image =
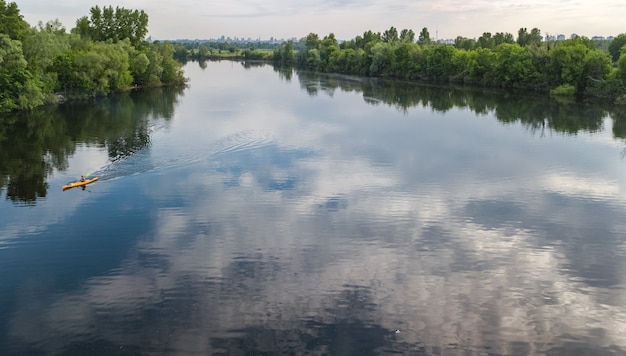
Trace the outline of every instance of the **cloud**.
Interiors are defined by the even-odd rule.
[[[222,36],[267,39],[271,36],[279,38],[303,37],[310,32],[323,36],[333,32],[341,39],[350,39],[368,30],[381,32],[393,26],[399,29],[412,29],[417,32],[427,26],[434,37],[438,32],[439,38],[478,37],[484,32],[509,32],[515,34],[520,27],[540,28],[545,33],[563,33],[568,35],[573,32],[590,37],[594,35],[617,35],[623,31],[620,26],[626,14],[626,9],[617,1],[602,1],[591,4],[572,2],[550,2],[530,1],[523,3],[508,1],[491,2],[476,0],[468,1],[450,0],[434,2],[430,1],[411,2],[392,0],[347,1],[331,0],[316,2],[276,0],[270,1],[249,0],[241,2],[227,2],[209,3],[192,0],[182,0],[173,5],[164,1],[141,1],[117,0],[109,5],[147,11],[150,18],[149,31],[155,38],[164,39],[190,38],[207,39]],[[46,21],[58,18],[70,29],[79,17],[89,15],[89,10],[92,6],[101,5],[95,1],[64,0],[55,2],[29,1],[18,5],[26,19],[33,25],[38,21]]]

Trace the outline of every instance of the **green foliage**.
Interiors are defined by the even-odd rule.
[[[541,35],[541,31],[537,28],[533,28],[529,34],[526,28],[519,28],[517,42],[522,47],[530,45],[540,45],[543,38]]]
[[[319,47],[321,40],[320,42],[319,37],[318,35],[313,33],[309,33],[306,38],[305,37],[304,43],[307,49],[316,49]]]
[[[456,51],[454,60],[455,65],[458,69],[463,81],[470,83],[488,84],[493,82],[493,74],[495,69],[496,59],[496,53],[488,48],[479,48],[473,51]]]
[[[51,93],[58,85],[57,75],[48,69],[53,64],[54,58],[60,54],[69,50],[70,46],[70,37],[66,34],[65,30],[58,20],[54,21],[50,21],[44,25],[40,22],[38,26],[39,30],[35,31],[23,41],[23,52],[29,68],[33,75],[40,78],[44,84],[44,92]]]
[[[95,6],[90,9],[91,16],[88,20],[85,16],[77,20],[76,25],[72,32],[95,41],[105,41],[109,40],[116,42],[121,40],[128,39],[133,46],[138,46],[144,39],[147,33],[148,19],[148,15],[142,10],[131,10],[119,7],[113,8],[112,6],[104,7]]]
[[[399,39],[398,32],[396,28],[392,26],[387,30],[383,32],[382,39],[383,42],[392,42],[390,43],[397,42]]]
[[[130,44],[126,41],[115,43],[92,42],[88,48],[80,50],[68,51],[56,58],[52,67],[58,74],[59,80],[59,89],[73,96],[90,96],[105,95],[111,92],[125,89],[134,81],[130,71],[129,50]]]
[[[550,94],[556,96],[574,96],[576,93],[576,89],[573,85],[569,84],[564,84],[555,88],[550,91]]]
[[[621,33],[623,34],[620,34],[612,40],[608,47],[608,50],[611,56],[613,62],[617,62],[619,60],[621,53],[622,48],[626,45],[626,33]]]
[[[615,73],[615,76],[617,80],[621,82],[623,86],[626,84],[626,46],[621,48],[621,54],[617,63],[617,69]]]
[[[424,54],[426,65],[426,74],[428,78],[433,79],[447,81],[448,79],[456,74],[454,62],[455,53],[457,49],[449,45],[441,45],[439,46],[433,46],[425,48]]]
[[[371,50],[371,54],[372,62],[369,69],[370,75],[375,76],[384,76],[389,75],[392,69],[392,64],[395,60],[395,54],[393,48],[391,44],[387,42],[379,42],[374,45]]]
[[[471,50],[475,48],[477,45],[475,40],[466,38],[458,35],[454,41],[454,44],[457,49]]]
[[[607,53],[595,48],[588,39],[582,38],[558,42],[542,43],[540,31],[536,28],[529,32],[521,28],[519,41],[526,45],[516,44],[511,33],[497,33],[493,36],[487,31],[476,41],[458,36],[454,46],[427,42],[428,30],[424,28],[417,43],[407,40],[412,34],[407,30],[396,39],[397,31],[393,27],[381,34],[368,31],[362,35],[338,45],[332,34],[320,40],[318,35],[311,33],[293,46],[295,54],[295,65],[310,70],[351,74],[473,84],[495,87],[528,89],[546,92],[563,85],[570,85],[556,89],[557,93],[570,86],[575,88],[577,94],[613,98],[621,95],[620,82],[626,78],[626,58],[623,63],[624,69],[612,69]],[[282,58],[292,52],[290,45],[281,45],[274,53],[273,59],[277,63],[283,63]]]
[[[419,59],[422,55],[422,50],[417,44],[411,43],[403,43],[395,49],[395,61],[392,65],[393,70],[392,74],[393,76],[405,79],[415,79],[419,77],[420,69],[420,63]]]
[[[577,39],[564,41],[554,48],[551,53],[550,70],[552,76],[552,85],[557,86],[565,84],[573,85],[579,91],[584,88],[583,66],[585,57],[589,49]]]
[[[162,70],[160,78],[160,85],[179,85],[185,82],[180,64],[174,60],[173,56],[174,52],[174,46],[169,42],[158,43],[158,42],[149,47],[159,53],[161,60],[160,66],[162,67]]]
[[[275,50],[273,56],[273,61],[282,65],[289,66],[295,64],[295,55],[293,43],[292,41],[288,41]]]
[[[597,50],[590,50],[586,55],[584,60],[583,71],[583,75],[587,80],[596,81],[601,81],[609,76],[611,72],[611,61],[610,57],[607,53]]]
[[[20,41],[25,38],[29,30],[29,26],[27,22],[23,20],[23,16],[21,15],[16,3],[12,2],[7,4],[4,0],[0,0],[0,34],[5,34],[11,39]]]
[[[418,38],[418,42],[421,46],[425,46],[430,45],[432,41],[428,30],[425,26],[421,31]]]
[[[511,44],[515,43],[515,39],[511,33],[506,33],[498,32],[493,36],[495,43],[496,47],[497,46],[503,43],[507,43]]]
[[[477,42],[479,47],[484,48],[490,49],[494,49],[496,45],[495,38],[493,38],[490,32],[486,32],[481,36],[480,36]]]
[[[413,30],[407,29],[403,29],[400,34],[400,36],[399,40],[403,43],[414,43],[415,41],[415,34]]]
[[[34,77],[27,67],[27,63],[23,55],[21,42],[17,40],[13,40],[4,34],[0,34],[0,112],[7,112],[18,109],[29,109],[43,104],[44,98],[41,81]]]
[[[503,87],[524,87],[532,82],[533,77],[537,74],[535,70],[530,52],[523,48],[517,44],[510,44],[506,43],[499,46],[496,55],[496,79]]]
[[[16,5],[12,3],[7,6],[4,0],[0,0],[0,113],[21,109],[29,109],[57,100],[56,90],[69,97],[85,97],[101,95],[128,89],[131,85],[156,86],[181,84],[185,81],[180,64],[174,60],[175,47],[169,43],[159,43],[149,44],[143,41],[147,31],[148,16],[143,12],[109,7],[101,9],[97,6],[91,9],[91,19],[82,16],[70,35],[58,20],[38,24],[37,28],[30,29],[27,23],[22,20]]]
[[[319,50],[317,48],[313,48],[306,51],[306,55],[304,59],[306,64],[306,68],[310,70],[317,70],[321,68],[321,58]]]

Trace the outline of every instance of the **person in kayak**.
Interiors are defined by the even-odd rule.
[[[85,177],[81,175],[80,180],[80,182],[84,182],[85,181]]]

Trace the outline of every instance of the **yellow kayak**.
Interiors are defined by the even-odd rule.
[[[62,189],[65,190],[81,186],[85,186],[86,185],[94,182],[98,180],[98,177],[95,177],[90,179],[86,179],[83,181],[78,181],[71,183],[62,186]]]

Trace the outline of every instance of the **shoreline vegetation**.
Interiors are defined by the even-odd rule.
[[[255,48],[253,43],[243,44],[208,42],[175,43],[177,60],[233,59],[270,61],[275,65],[317,72],[400,79],[424,83],[459,84],[471,87],[482,87],[504,89],[518,89],[548,94],[554,97],[568,97],[579,100],[598,100],[626,106],[626,32],[611,40],[597,41],[577,36],[564,40],[544,40],[539,29],[520,28],[516,39],[511,33],[485,33],[476,40],[458,36],[453,43],[438,43],[432,40],[427,28],[423,28],[416,40],[414,31],[406,29],[399,32],[394,26],[382,33],[367,31],[351,40],[339,42],[332,33],[322,38],[312,33],[296,42],[290,41],[275,45],[273,50],[265,48]]]
[[[148,15],[143,11],[109,7],[91,7],[89,17],[82,16],[68,33],[57,19],[32,27],[23,19],[16,4],[0,1],[0,113],[33,108],[70,99],[82,99],[141,88],[180,85],[187,84],[180,64],[188,60],[232,59],[266,61],[278,66],[316,72],[398,79],[421,83],[450,84],[478,87],[523,90],[548,94],[552,97],[602,101],[626,106],[626,32],[603,44],[581,36],[559,41],[544,41],[539,29],[520,28],[516,38],[510,33],[485,33],[476,40],[458,36],[452,44],[434,42],[424,27],[417,37],[413,30],[390,28],[382,33],[369,31],[348,41],[338,41],[332,33],[322,38],[313,32],[296,42],[235,44],[220,42],[146,42]]]
[[[68,32],[57,19],[32,27],[23,19],[16,4],[0,0],[0,113],[25,110],[70,99],[83,99],[107,95],[111,93],[141,88],[181,85],[186,83],[181,64],[174,59],[174,45],[168,42],[149,42],[145,40],[149,18],[145,12],[117,7],[91,7],[89,17],[83,16],[76,21],[76,26]]]

